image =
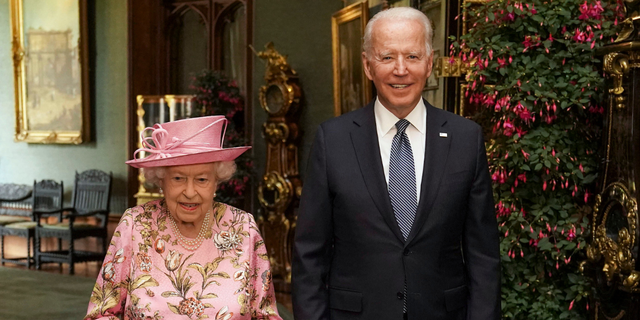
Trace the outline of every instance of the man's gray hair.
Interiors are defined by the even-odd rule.
[[[422,24],[425,32],[425,45],[427,56],[432,55],[432,44],[433,30],[429,18],[422,12],[416,9],[409,7],[398,7],[392,8],[380,12],[374,15],[369,21],[366,26],[364,35],[362,48],[368,59],[372,49],[372,34],[373,28],[377,21],[384,19],[394,21],[404,21],[413,20]]]

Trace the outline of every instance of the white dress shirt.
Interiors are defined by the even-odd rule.
[[[426,121],[427,113],[426,108],[421,98],[415,108],[404,118],[412,124],[407,127],[406,132],[410,142],[413,154],[417,189],[417,203],[419,203],[421,187],[421,182],[424,164],[426,128]],[[383,106],[377,97],[374,106],[374,110],[381,157],[386,181],[388,186],[389,180],[389,169],[391,145],[394,137],[397,132],[396,124],[400,119]]]

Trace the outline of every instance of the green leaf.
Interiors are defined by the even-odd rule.
[[[550,242],[549,240],[550,239],[545,237],[545,238],[540,239],[540,240],[538,243],[538,247],[540,250],[547,251],[551,250],[553,246]]]
[[[597,177],[597,175],[595,174],[590,174],[585,177],[582,182],[584,184],[591,184]]]

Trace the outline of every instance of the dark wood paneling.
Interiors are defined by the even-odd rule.
[[[137,109],[136,95],[156,95],[165,93],[164,83],[165,73],[162,66],[164,47],[163,37],[164,31],[164,7],[162,1],[152,0],[128,0],[128,75],[127,138],[127,157],[131,156],[137,148],[138,140],[136,107]],[[127,190],[129,206],[135,206],[134,195],[138,190],[137,169],[128,167],[128,186]]]

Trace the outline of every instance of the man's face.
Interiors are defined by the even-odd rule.
[[[362,54],[364,69],[367,77],[374,82],[381,103],[390,111],[400,118],[404,118],[413,108],[421,98],[422,91],[431,72],[433,55],[427,56],[424,29],[420,22],[414,20],[404,21],[380,20],[374,26],[371,39],[372,47],[370,52]]]

